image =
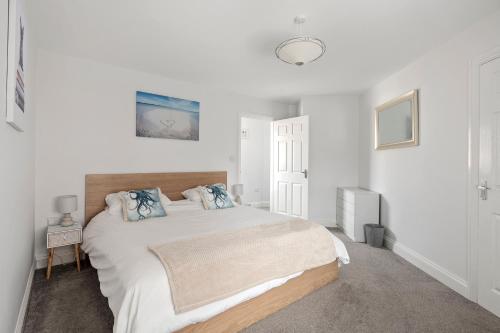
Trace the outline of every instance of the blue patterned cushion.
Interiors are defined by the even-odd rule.
[[[205,208],[210,210],[219,209],[229,208],[234,207],[234,205],[231,199],[229,194],[226,190],[224,184],[215,184],[211,185],[207,185],[199,188],[201,198]]]
[[[125,221],[131,221],[135,222],[150,218],[166,216],[166,213],[161,203],[159,189],[148,189],[134,190],[123,193],[121,197],[123,202],[123,216]]]

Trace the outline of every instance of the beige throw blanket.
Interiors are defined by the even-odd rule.
[[[151,250],[158,256],[165,268],[168,276],[175,313],[185,312],[209,303],[226,298],[237,293],[274,279],[283,277],[333,262],[336,258],[334,242],[328,230],[322,226],[305,220],[292,220],[284,223],[261,225],[245,229],[205,235],[185,240],[176,241],[156,246],[150,246]]]

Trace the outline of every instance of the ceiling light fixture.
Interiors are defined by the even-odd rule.
[[[298,31],[298,36],[284,41],[277,46],[275,50],[275,53],[278,58],[286,63],[293,64],[300,66],[314,61],[321,57],[326,51],[326,45],[320,39],[302,35],[302,24],[306,21],[304,16],[296,16],[293,22],[297,25]]]

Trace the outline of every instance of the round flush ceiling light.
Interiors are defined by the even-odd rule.
[[[287,63],[299,66],[315,61],[325,53],[326,49],[326,45],[320,39],[302,35],[301,29],[302,25],[305,21],[305,17],[299,16],[294,19],[294,23],[298,26],[299,36],[286,40],[281,43],[276,47],[275,52],[276,56],[281,60]]]

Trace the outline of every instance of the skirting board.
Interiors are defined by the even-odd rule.
[[[35,269],[35,263],[33,262],[31,266],[27,281],[25,290],[22,301],[20,307],[17,320],[15,329],[15,333],[22,333],[26,313],[29,300]]]
[[[439,265],[413,250],[398,242],[388,237],[384,237],[386,247],[412,264],[428,274],[437,280],[468,299],[469,293],[468,282]]]

